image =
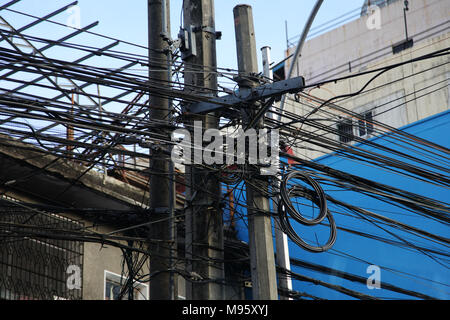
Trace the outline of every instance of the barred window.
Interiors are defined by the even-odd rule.
[[[7,300],[31,300],[82,299],[81,274],[77,275],[71,274],[70,270],[77,270],[81,272],[83,259],[83,246],[82,242],[63,240],[55,240],[42,237],[37,238],[33,232],[44,230],[50,234],[55,230],[72,230],[81,228],[82,224],[61,216],[36,210],[8,200],[0,199],[0,299]],[[80,276],[80,280],[74,285],[69,284],[70,276]]]
[[[343,120],[337,124],[338,135],[339,137],[339,141],[343,143],[349,143],[354,140],[353,125],[353,123],[351,119],[345,119]]]

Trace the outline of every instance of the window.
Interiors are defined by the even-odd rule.
[[[273,75],[274,81],[279,81],[284,80],[286,79],[285,70],[285,63],[283,62],[274,66],[272,70],[273,70]]]
[[[340,121],[337,125],[338,135],[339,141],[342,143],[349,143],[355,140],[356,137],[366,137],[366,138],[370,135],[374,133],[373,116],[373,111],[369,111],[361,114],[357,122],[353,123],[352,119],[344,119]]]
[[[359,136],[362,137],[372,134],[374,132],[373,121],[373,115],[372,110],[361,115],[361,119],[359,121],[358,119]]]
[[[339,140],[340,142],[344,143],[348,143],[354,140],[353,125],[352,120],[350,119],[345,119],[338,123],[337,125]]]
[[[105,270],[104,300],[128,300],[128,294],[125,294],[122,298],[120,297],[121,293],[123,287],[126,282],[126,278],[114,273]],[[138,282],[133,283],[134,290],[133,288],[133,300],[148,300],[149,292],[148,285]]]
[[[78,300],[82,298],[82,283],[73,287],[69,285],[72,273],[68,273],[74,265],[81,271],[83,267],[83,243],[76,241],[50,239],[37,239],[30,236],[15,236],[19,226],[25,225],[29,231],[46,229],[50,234],[53,228],[57,230],[78,230],[84,226],[80,223],[59,215],[35,209],[29,208],[17,201],[13,201],[3,197],[0,201],[0,222],[4,224],[2,236],[4,241],[0,244],[0,300]],[[81,273],[77,275],[81,277]]]
[[[358,97],[354,99],[354,104],[358,106],[352,110],[352,111],[360,116],[355,121],[355,134],[359,137],[369,138],[371,136],[377,133],[374,126],[374,121],[396,128],[400,128],[408,124],[406,100],[406,94],[404,89],[403,89],[385,96],[377,98],[369,102],[364,98],[359,99]],[[414,86],[416,91],[430,84],[424,82],[424,84],[418,87]]]

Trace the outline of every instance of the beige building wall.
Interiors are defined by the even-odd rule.
[[[121,249],[113,246],[86,242],[84,244],[83,269],[83,275],[82,279],[83,285],[83,300],[105,300],[105,272],[111,273],[118,276],[122,275],[122,264],[123,254]],[[97,232],[104,234],[114,231],[112,228],[102,227],[97,227],[91,230]],[[140,272],[143,274],[149,274],[149,259]],[[147,297],[149,297],[149,284],[144,282],[143,284],[146,291]],[[125,263],[124,268],[124,272],[128,273],[128,269]],[[119,240],[122,244],[127,245],[127,243]]]
[[[82,300],[104,300],[105,296],[105,272],[113,273],[119,277],[122,273],[122,264],[123,254],[121,249],[110,245],[104,245],[96,243],[82,242],[83,250],[83,265],[81,266]],[[117,229],[105,226],[95,226],[92,221],[85,220],[76,215],[64,213],[59,216],[76,221],[84,225],[90,231],[102,234],[107,234]],[[0,189],[0,193],[5,193],[4,197],[13,200],[26,203],[39,204],[39,202],[34,199],[19,193],[6,191]],[[149,262],[148,259],[141,271],[142,274],[149,274]],[[142,282],[143,289],[147,290],[147,297],[149,297],[149,282]],[[123,272],[127,273],[128,269],[125,263]],[[128,244],[124,241],[115,241],[126,245]],[[116,236],[123,236],[123,233],[115,233]],[[72,274],[67,274],[67,279]],[[75,291],[80,289],[71,289]]]

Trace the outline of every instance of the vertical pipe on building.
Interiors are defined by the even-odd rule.
[[[409,39],[407,23],[407,17],[406,13],[409,9],[408,4],[409,6],[409,2],[407,1],[404,2],[405,6],[403,10],[404,14],[404,21],[405,29],[406,41],[410,40]]]

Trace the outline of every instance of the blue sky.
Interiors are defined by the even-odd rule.
[[[223,32],[223,38],[217,43],[218,63],[219,67],[236,68],[236,58],[233,15],[233,7],[238,4],[247,4],[252,5],[255,23],[257,47],[260,48],[267,45],[272,48],[272,61],[277,62],[283,59],[286,46],[285,20],[287,21],[288,33],[290,37],[300,34],[316,0],[282,0],[278,1],[258,0],[216,0],[216,29]],[[100,24],[92,31],[147,46],[147,0],[133,0],[129,1],[117,0],[78,0],[81,11],[81,24],[84,26],[98,20]],[[361,7],[363,0],[325,0],[313,26],[319,25],[357,8]],[[23,0],[17,4],[13,5],[11,9],[22,11],[39,16],[43,16],[73,1],[71,0],[43,0],[39,1],[31,0]],[[180,25],[180,17],[182,0],[171,0],[172,37],[177,35]],[[50,24],[41,25],[34,28],[27,32],[34,35],[37,29],[41,27],[40,37],[43,32],[51,32],[53,36],[61,31],[61,36],[69,32]],[[22,22],[30,21],[26,18],[3,10],[1,15],[10,17],[16,26],[20,26]],[[86,39],[86,43],[99,46],[106,44],[102,39]],[[62,22],[69,17],[68,13],[63,13],[53,19]],[[80,43],[81,37],[77,37],[75,42]],[[137,48],[127,48],[133,51]],[[0,3],[8,1],[0,0]]]

